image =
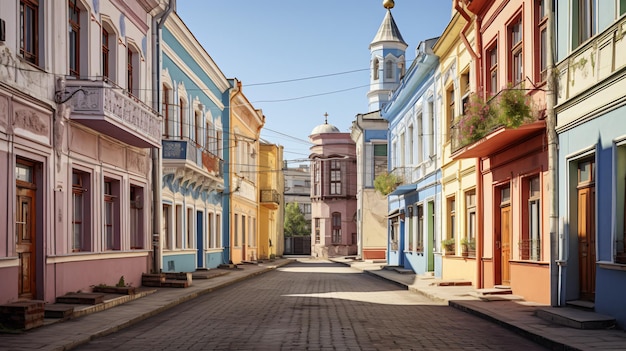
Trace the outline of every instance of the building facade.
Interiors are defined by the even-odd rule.
[[[199,268],[213,268],[228,262],[223,248],[228,246],[229,238],[222,222],[228,218],[228,211],[223,209],[224,186],[224,155],[229,149],[224,147],[227,123],[230,83],[209,55],[175,12],[168,17],[163,28],[161,49],[162,61],[160,89],[161,97],[163,159],[162,164],[162,211],[161,270],[165,272],[192,272]]]
[[[467,218],[468,238],[477,251],[479,286],[489,288],[501,285],[510,287],[513,293],[527,300],[545,303],[550,303],[550,266],[549,175],[545,93],[547,73],[546,52],[548,46],[546,33],[548,12],[543,1],[519,1],[509,1],[504,7],[490,2],[468,4],[467,8],[459,5],[456,9],[464,17],[474,14],[484,20],[478,24],[479,37],[475,42],[483,44],[469,48],[479,54],[478,62],[480,75],[473,75],[478,90],[470,97],[453,127],[452,154],[453,159],[478,160],[477,191],[464,197],[466,201],[474,201],[482,220],[471,215]]]
[[[254,108],[242,91],[242,83],[234,79],[233,88],[230,93],[230,126],[227,145],[230,152],[228,162],[229,173],[225,177],[229,183],[228,192],[230,200],[230,260],[236,264],[245,261],[255,261],[259,258],[258,246],[259,222],[259,163],[258,159],[260,132],[265,122],[265,117],[261,110]]]
[[[623,33],[626,29],[626,4],[622,1],[602,1],[593,6],[584,6],[588,2],[574,2],[558,0],[556,9],[557,47],[555,76],[558,99],[555,107],[559,149],[558,158],[558,216],[559,226],[558,255],[555,259],[560,263],[557,278],[551,282],[558,295],[558,306],[573,300],[584,300],[591,303],[596,312],[614,316],[620,325],[626,325],[626,307],[622,302],[622,288],[626,288],[625,230],[626,128],[624,117],[626,113],[626,100],[623,93],[626,88],[626,40]]]
[[[357,254],[357,243],[356,220],[357,215],[356,196],[356,164],[355,145],[349,133],[341,133],[337,127],[327,123],[315,127],[308,138],[312,142],[310,158],[312,170],[311,175],[312,228],[311,243],[311,256],[321,258],[353,255]]]
[[[387,172],[387,136],[388,122],[380,116],[380,111],[375,111],[364,114],[358,114],[352,123],[351,138],[355,142],[357,167],[357,192],[356,196],[357,202],[357,255],[365,260],[385,260],[387,256],[387,198],[374,188],[374,181],[376,177]]]
[[[0,216],[0,278],[3,282],[0,301],[9,302],[19,299],[34,299],[53,302],[57,296],[76,291],[90,291],[93,285],[118,283],[122,277],[127,284],[141,286],[141,274],[155,269],[151,234],[152,174],[152,153],[160,149],[160,117],[153,107],[152,78],[154,47],[151,35],[153,16],[166,12],[167,3],[159,1],[130,1],[123,7],[116,1],[16,1],[3,2],[3,19],[7,28],[0,61],[0,160],[7,172],[0,183],[5,191],[0,203],[3,210]]]
[[[260,143],[260,156],[258,172],[259,176],[259,197],[260,201],[259,212],[259,232],[258,259],[263,260],[278,257],[283,255],[284,247],[284,188],[285,190],[283,171],[283,147],[279,145],[273,144],[262,140]]]
[[[440,218],[441,184],[441,171],[439,167],[441,160],[436,144],[437,118],[435,107],[434,75],[438,66],[439,60],[432,50],[437,38],[421,42],[417,50],[417,56],[388,103],[382,110],[382,117],[389,122],[389,170],[401,183],[388,197],[389,203],[404,204],[397,208],[400,219],[404,218],[404,230],[397,231],[393,227],[398,218],[393,219],[389,237],[388,264],[406,267],[419,274],[435,271],[435,262],[436,240]]]
[[[469,245],[464,245],[474,238],[477,223],[472,221],[472,218],[480,218],[480,213],[475,201],[477,190],[476,160],[472,159],[455,160],[451,157],[453,148],[453,127],[459,116],[464,113],[462,109],[469,97],[470,93],[476,89],[471,78],[476,74],[475,57],[472,50],[475,35],[473,24],[455,11],[450,21],[433,48],[434,53],[439,57],[439,67],[434,79],[438,98],[435,103],[440,112],[438,121],[440,134],[438,145],[441,157],[441,179],[442,187],[440,237],[435,242],[441,246],[436,246],[435,263],[435,275],[447,279],[462,279],[470,281],[475,287],[478,280],[477,273],[476,252],[469,250]],[[441,264],[437,263],[441,258]]]

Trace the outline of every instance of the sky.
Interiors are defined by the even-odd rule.
[[[292,168],[305,161],[310,153],[308,136],[315,126],[322,124],[328,113],[328,122],[343,132],[349,132],[356,114],[368,112],[368,93],[370,54],[369,47],[386,13],[381,0],[297,0],[275,1],[247,0],[177,0],[177,13],[227,78],[237,78],[242,84],[244,94],[255,108],[262,110],[265,117],[261,138],[284,147],[284,158]],[[407,68],[415,58],[415,50],[421,41],[440,36],[450,20],[452,0],[396,0],[392,15],[408,47],[406,51]]]

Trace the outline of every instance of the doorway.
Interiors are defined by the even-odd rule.
[[[594,171],[595,165],[592,159],[580,161],[578,166],[577,207],[577,227],[578,247],[580,294],[580,299],[594,301],[595,297],[596,256],[595,229],[595,182]]]
[[[16,175],[16,203],[15,222],[16,252],[18,256],[19,263],[18,280],[18,299],[33,299],[37,298],[36,270],[37,246],[37,229],[36,225],[37,221],[36,210],[37,188],[35,182],[35,164],[31,162],[18,159],[16,165],[15,173]]]

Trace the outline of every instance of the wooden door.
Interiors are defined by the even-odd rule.
[[[511,206],[502,206],[500,215],[501,233],[501,279],[501,283],[504,285],[510,285],[510,266],[509,262],[511,257],[511,232],[510,228],[511,214]]]
[[[16,234],[16,248],[19,259],[18,286],[18,297],[22,299],[32,299],[36,297],[36,273],[35,275],[36,259],[35,200],[35,189],[26,187],[17,186],[16,203],[16,223],[15,228]]]
[[[595,265],[596,261],[595,252],[595,208],[594,204],[595,194],[595,186],[578,189],[578,246],[579,268],[580,292],[580,298],[593,301],[595,297]]]

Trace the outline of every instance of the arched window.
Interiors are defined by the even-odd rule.
[[[378,58],[375,58],[373,61],[373,78],[374,80],[378,80],[379,78],[379,62]]]
[[[101,42],[101,74],[104,80],[114,82],[118,80],[116,75],[117,69],[116,70],[117,45],[117,35],[112,25],[108,21],[104,20],[102,21]]]
[[[388,79],[393,79],[393,63],[391,60],[387,60],[385,63],[385,78]]]
[[[339,212],[336,212],[332,213],[332,242],[333,244],[337,244],[341,243],[342,238],[341,227],[341,213]]]

